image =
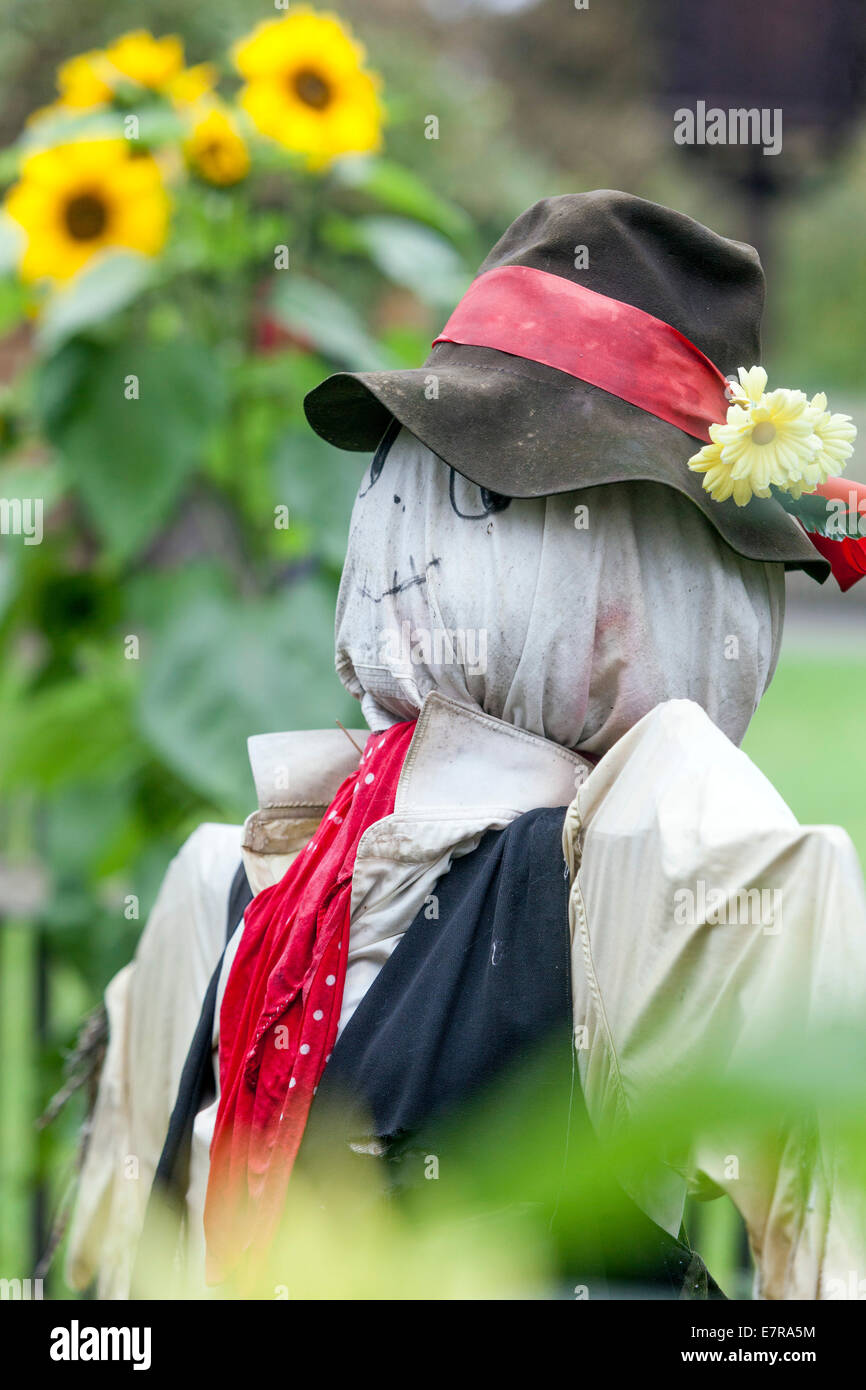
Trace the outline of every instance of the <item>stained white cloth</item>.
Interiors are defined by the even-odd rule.
[[[490,511],[489,496],[456,473],[403,428],[383,461],[375,460],[356,497],[337,609],[336,660],[338,673],[374,730],[415,714],[432,689],[563,746],[603,754],[647,712],[667,699],[682,698],[696,702],[732,741],[739,744],[776,667],[784,616],[784,567],[742,558],[727,546],[690,500],[669,488],[653,483],[626,483],[544,498],[514,500],[504,509]]]

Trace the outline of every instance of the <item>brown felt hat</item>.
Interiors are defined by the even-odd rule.
[[[508,497],[535,497],[610,483],[641,480],[665,483],[691,498],[730,546],[745,557],[804,570],[821,583],[830,571],[801,528],[776,500],[753,498],[745,508],[711,499],[687,464],[701,442],[677,426],[571,374],[521,356],[489,348],[442,342],[433,347],[424,365],[416,369],[335,373],[308,394],[304,403],[309,425],[325,440],[345,450],[373,452],[391,421],[397,419],[444,461],[477,485]],[[724,238],[681,213],[619,191],[600,190],[541,200],[514,221],[483,262],[478,275],[498,267],[524,266],[543,271],[633,306],[676,328],[726,376],[760,362],[760,323],[766,286],[758,254],[751,246]],[[427,388],[432,373],[437,379],[438,396],[430,400]],[[578,247],[587,247],[587,256],[575,256]]]

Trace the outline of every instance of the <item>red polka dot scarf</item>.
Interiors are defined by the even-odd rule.
[[[353,872],[358,845],[367,828],[393,811],[398,779],[416,724],[404,722],[370,738],[357,771],[343,782],[315,834],[279,883],[258,893],[245,912],[243,936],[229,974],[220,1015],[220,1097],[213,1141],[205,1214],[209,1280],[224,1280],[244,1256],[250,1260],[267,1250],[278,1225],[292,1168],[302,1139],[312,1099],[337,1037],[347,961]]]

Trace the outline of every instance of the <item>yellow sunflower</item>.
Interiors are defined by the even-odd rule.
[[[291,151],[304,156],[310,168],[323,168],[342,153],[372,151],[380,148],[383,113],[379,99],[379,78],[363,68],[365,52],[334,15],[317,13],[303,6],[282,18],[262,22],[251,35],[234,45],[233,60],[246,83],[238,99],[259,130]]]
[[[165,94],[179,107],[188,107],[208,96],[214,89],[218,76],[216,67],[209,63],[202,63],[192,67],[184,68],[165,84]]]
[[[215,185],[226,186],[239,182],[247,174],[250,164],[247,146],[230,111],[218,103],[212,103],[199,112],[189,136],[184,143],[184,149],[190,163],[204,179]]]
[[[20,265],[21,278],[30,281],[48,279],[60,282],[70,279],[99,252],[122,248],[154,256],[160,249],[167,233],[169,202],[157,164],[151,156],[134,154],[126,140],[103,139],[71,142],[35,153],[23,162],[20,181],[10,189],[5,201],[6,212],[24,229],[26,241]]]
[[[112,68],[102,50],[92,50],[67,59],[57,70],[56,80],[60,104],[65,107],[88,109],[110,101],[114,94],[111,84]]]
[[[156,38],[144,29],[126,33],[109,45],[105,52],[105,57],[122,76],[142,86],[156,90],[162,89],[182,71],[184,60],[183,42],[179,37],[172,35]]]

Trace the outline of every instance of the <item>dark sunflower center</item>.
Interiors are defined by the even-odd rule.
[[[83,241],[97,238],[104,231],[107,221],[107,210],[103,201],[93,194],[85,193],[71,198],[65,206],[65,223],[67,231],[73,239]]]
[[[292,84],[294,91],[301,101],[317,110],[322,110],[331,102],[332,90],[330,84],[317,72],[311,69],[301,69],[293,75]]]

